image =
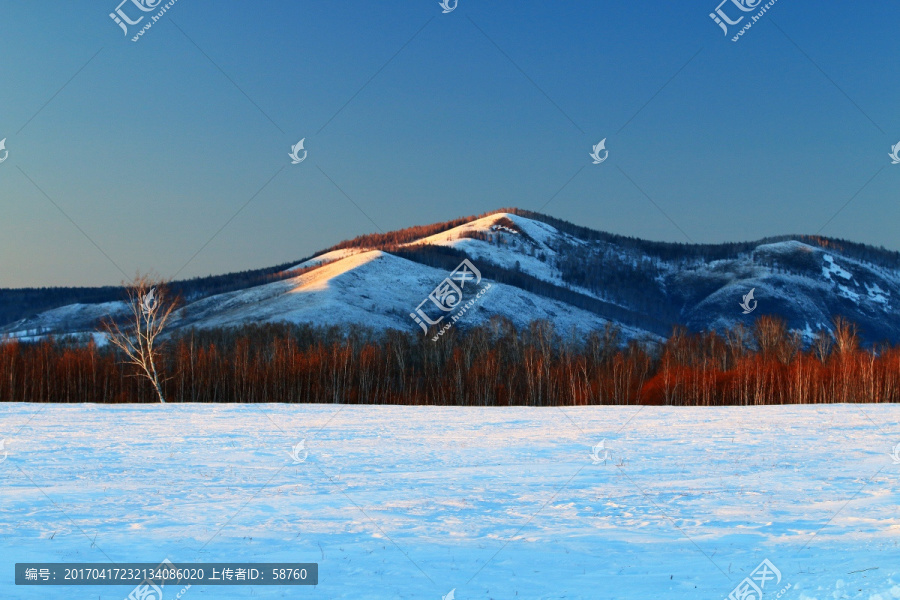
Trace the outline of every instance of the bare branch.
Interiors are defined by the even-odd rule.
[[[126,358],[124,363],[133,365],[140,369],[141,375],[149,380],[157,394],[161,403],[165,403],[165,399],[162,384],[166,379],[161,378],[157,364],[161,362],[163,343],[162,335],[178,304],[178,300],[170,294],[167,282],[154,279],[148,275],[138,274],[132,282],[126,285],[126,305],[129,311],[128,317],[121,324],[114,318],[110,318],[103,322],[102,328],[111,344],[122,352]]]

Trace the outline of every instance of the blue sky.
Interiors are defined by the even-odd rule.
[[[459,0],[457,10],[443,15],[437,0],[382,2],[261,1],[240,3],[180,0],[134,44],[108,16],[118,1],[46,4],[0,0],[0,134],[10,155],[0,166],[0,287],[115,284],[138,270],[183,277],[263,267],[299,258],[346,238],[513,206],[545,212],[592,228],[656,240],[711,242],[746,240],[787,233],[816,233],[900,249],[900,165],[892,165],[887,153],[900,139],[900,80],[896,76],[896,23],[900,22],[900,4],[866,2],[833,5],[801,0],[780,0],[735,44],[708,18],[718,2],[528,2]],[[605,137],[608,161],[593,166],[588,152]],[[308,159],[292,166],[287,153],[303,137]],[[125,12],[141,15],[128,1]]]

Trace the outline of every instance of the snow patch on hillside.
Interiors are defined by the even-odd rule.
[[[865,287],[870,301],[881,304],[888,305],[889,302],[888,293],[880,288],[876,282],[870,285],[866,282]]]
[[[853,278],[851,274],[836,263],[834,257],[826,253],[823,257],[825,264],[822,269],[823,275],[828,279],[833,281],[834,280],[832,276],[835,275],[847,281],[851,281]]]

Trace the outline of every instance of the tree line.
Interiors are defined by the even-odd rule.
[[[895,271],[900,269],[900,251],[889,250],[882,246],[877,247],[838,238],[829,238],[817,235],[782,235],[763,238],[755,241],[731,242],[708,244],[651,241],[634,237],[598,231],[550,216],[523,209],[507,208],[497,212],[506,212],[543,222],[562,232],[589,242],[605,242],[626,250],[635,250],[643,254],[667,261],[697,261],[708,262],[722,260],[735,259],[753,252],[758,246],[793,240],[834,252],[862,261],[871,263]]]
[[[821,332],[809,345],[777,318],[765,315],[747,327],[739,325],[724,332],[691,333],[677,327],[666,341],[626,340],[614,325],[580,336],[558,332],[549,322],[535,322],[520,331],[503,317],[463,331],[453,328],[436,343],[427,336],[398,331],[376,332],[359,327],[325,328],[299,324],[255,324],[236,328],[189,331],[170,335],[159,349],[160,382],[167,402],[365,403],[476,406],[526,406],[647,404],[691,406],[900,401],[900,347],[862,348],[854,325],[836,318],[832,333]],[[48,339],[34,344],[8,340],[0,344],[0,401],[124,403],[158,402],[160,395],[116,347],[68,339]]]

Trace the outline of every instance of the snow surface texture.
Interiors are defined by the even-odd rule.
[[[122,600],[131,587],[37,588],[12,585],[13,563],[32,561],[249,561],[318,562],[320,584],[314,588],[192,586],[181,598],[428,598],[437,600],[455,588],[455,598],[723,599],[766,558],[782,572],[782,582],[767,585],[764,600],[791,584],[782,600],[900,599],[900,467],[889,454],[900,438],[900,405],[850,405],[732,408],[587,407],[495,409],[319,405],[46,405],[0,404],[0,438],[5,438],[6,459],[0,464],[0,598]],[[294,465],[290,448],[305,439],[307,459]],[[608,460],[594,463],[590,449],[604,439]],[[165,600],[180,592],[169,586]]]

